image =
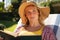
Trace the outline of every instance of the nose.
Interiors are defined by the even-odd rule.
[[[30,10],[30,15],[33,16],[34,14],[33,10]]]
[[[34,13],[32,11],[30,15],[32,18],[34,15]]]

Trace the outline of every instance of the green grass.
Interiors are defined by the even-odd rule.
[[[10,31],[13,32],[17,25],[17,22],[7,21],[0,21],[0,24],[2,24],[6,26],[6,28],[5,29]]]
[[[17,25],[18,24],[15,24],[10,27],[5,29],[10,31],[13,32],[14,31]]]

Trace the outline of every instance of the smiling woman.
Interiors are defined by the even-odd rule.
[[[4,30],[6,31],[1,31],[4,32],[15,37],[20,36],[20,37],[25,36],[24,38],[23,39],[25,38],[26,38],[27,35],[27,37],[30,36],[40,36],[40,39],[38,39],[39,40],[41,39],[42,40],[56,40],[56,37],[53,31],[49,26],[45,26],[43,22],[49,15],[50,11],[50,8],[48,7],[39,7],[35,4],[37,3],[31,2],[25,2],[21,4],[18,11],[19,13],[20,18],[21,16],[22,22],[24,25],[21,27],[20,28],[18,33],[12,33],[8,31]],[[33,40],[35,37],[32,39]],[[22,39],[21,37],[21,40],[22,40]],[[8,37],[8,39],[9,39],[9,38]],[[30,40],[31,40],[31,39],[30,38]],[[36,40],[36,39],[35,38],[35,40]],[[20,39],[19,39],[19,40],[20,40]]]
[[[37,3],[31,2],[24,2],[24,4],[23,2],[19,8],[19,12],[18,10],[19,14],[20,18],[21,17],[23,25],[24,23],[25,25],[24,26],[20,28],[20,33],[17,35],[24,36],[33,36],[31,35],[35,36],[33,35],[37,36],[38,35],[42,37],[41,39],[44,40],[56,40],[55,34],[54,34],[52,29],[49,27],[44,25],[43,21],[47,18],[50,12],[50,8],[48,7],[39,7],[35,4]]]

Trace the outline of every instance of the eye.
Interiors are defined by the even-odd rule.
[[[28,11],[27,14],[30,15],[32,13]]]
[[[36,12],[36,10],[33,10],[33,12]]]

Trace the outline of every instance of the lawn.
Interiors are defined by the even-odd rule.
[[[7,21],[1,21],[0,19],[0,24],[2,24],[6,26],[5,29],[10,31],[13,32],[17,25],[17,22]]]

